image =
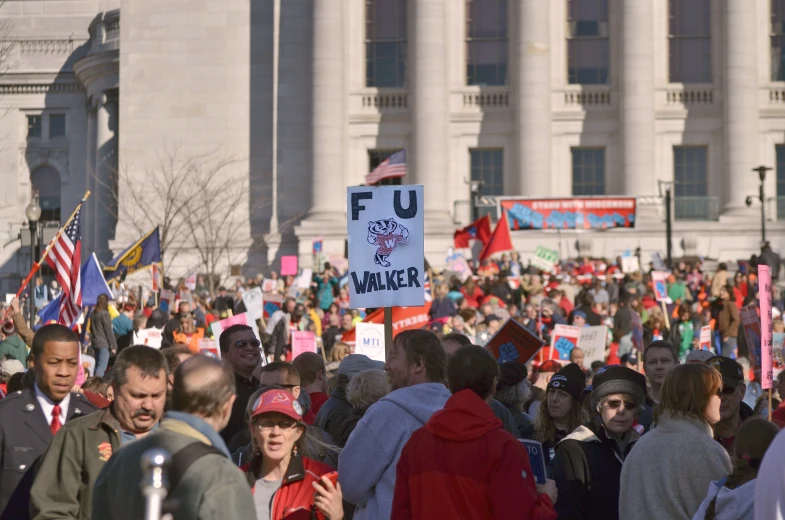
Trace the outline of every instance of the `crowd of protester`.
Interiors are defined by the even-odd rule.
[[[693,258],[675,263],[668,276],[669,305],[655,301],[649,268],[623,273],[622,262],[586,258],[561,262],[549,273],[524,265],[516,253],[472,267],[471,273],[428,270],[432,294],[426,326],[397,333],[384,363],[354,352],[351,332],[373,309],[350,309],[345,277],[327,263],[305,286],[294,277],[270,276],[281,308],[252,326],[232,324],[215,337],[221,359],[200,352],[198,339],[211,337],[211,323],[244,312],[243,293],[265,283],[262,276],[211,290],[200,276],[192,289],[182,280],[170,286],[180,302],[169,313],[129,290],[103,295],[80,331],[54,324],[38,324],[31,331],[15,298],[10,302],[0,344],[0,485],[0,519],[137,519],[145,516],[143,453],[155,446],[171,453],[165,509],[177,519],[415,518],[632,519],[771,519],[785,516],[784,438],[778,431],[785,423],[785,372],[778,373],[770,422],[767,396],[760,390],[760,372],[752,364],[738,310],[745,305],[758,305],[757,264],[766,263],[778,279],[780,258],[767,246],[749,261],[708,266]],[[609,327],[605,358],[585,366],[582,349],[573,348],[569,361],[554,359],[548,346],[556,324]],[[484,345],[510,318],[547,345],[527,363],[498,362]],[[547,480],[537,483],[523,438],[541,442]],[[292,331],[313,331],[318,339],[318,350],[292,357]],[[138,345],[139,330],[161,329],[161,348]],[[775,331],[784,331],[782,293],[775,283]],[[701,349],[698,331],[709,324],[714,332],[709,350]],[[632,331],[639,317],[642,326],[643,348],[636,347]]]

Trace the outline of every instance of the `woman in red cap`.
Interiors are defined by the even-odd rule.
[[[255,454],[251,462],[241,468],[246,474],[253,493],[258,519],[271,520],[325,519],[338,520],[343,519],[342,493],[335,474],[330,467],[305,456],[305,424],[302,419],[302,409],[290,392],[279,388],[273,388],[261,394],[254,404],[250,425]]]

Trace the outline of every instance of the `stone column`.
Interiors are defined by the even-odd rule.
[[[516,70],[516,82],[514,86],[515,112],[515,128],[517,136],[517,160],[514,164],[517,171],[509,175],[511,182],[508,193],[529,196],[546,196],[550,194],[549,183],[551,176],[551,135],[550,30],[550,0],[520,0],[518,6],[512,8],[517,10],[517,27],[514,57],[514,66]]]
[[[413,137],[411,154],[407,157],[414,182],[424,185],[424,200],[426,227],[430,229],[446,222],[451,224],[448,207],[447,188],[449,163],[447,151],[448,145],[448,123],[449,119],[445,35],[445,0],[419,0],[408,3],[413,12],[409,19],[413,22],[413,30],[409,31],[414,43],[408,47],[414,50],[408,61],[411,80]]]
[[[85,210],[90,219],[82,221],[87,223],[87,227],[83,229],[83,233],[84,251],[91,252],[95,250],[95,227],[97,222],[96,217],[96,187],[95,176],[96,140],[96,111],[93,105],[93,99],[88,97],[87,112],[86,149],[85,163],[86,179],[86,190],[91,191],[91,196],[85,204]],[[62,216],[67,219],[67,214]]]
[[[622,36],[619,48],[621,56],[620,63],[620,116],[622,141],[621,145],[622,187],[624,194],[637,196],[654,195],[658,192],[655,177],[654,73],[654,33],[653,0],[621,0]]]
[[[94,207],[96,212],[95,221],[94,250],[101,261],[110,261],[112,255],[109,244],[117,217],[116,184],[118,161],[117,143],[118,115],[118,109],[116,100],[110,99],[104,93],[97,101],[95,124],[96,131],[95,154],[95,193],[93,197],[95,201]]]
[[[759,165],[758,143],[759,139],[758,129],[757,64],[756,42],[759,28],[756,23],[756,3],[745,0],[726,0],[722,3],[724,32],[723,39],[723,99],[724,135],[723,152],[726,171],[723,203],[723,214],[739,214],[758,212],[756,208],[748,209],[744,203],[746,195],[757,195],[758,177],[751,169]]]

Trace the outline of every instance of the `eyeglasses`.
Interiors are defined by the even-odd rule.
[[[255,423],[258,430],[265,431],[269,431],[273,429],[277,426],[282,430],[288,430],[294,428],[297,424],[296,420],[290,419],[282,419],[278,420],[268,419],[263,419]]]
[[[246,340],[237,340],[234,344],[235,348],[240,349],[250,346],[250,347],[258,349],[261,345],[261,342],[257,339],[248,339]]]
[[[722,397],[722,395],[724,395],[728,396],[733,394],[737,391],[735,387],[727,387],[727,386],[722,388],[717,391],[717,396]]]
[[[614,410],[618,409],[619,407],[623,405],[624,409],[628,411],[631,411],[637,408],[637,404],[620,400],[609,400],[605,402],[609,409]]]

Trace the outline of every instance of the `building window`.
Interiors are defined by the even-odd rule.
[[[369,164],[369,172],[373,170],[394,153],[400,151],[400,149],[395,149],[391,150],[368,150]],[[403,177],[395,177],[393,178],[384,178],[375,185],[401,185]]]
[[[481,196],[499,196],[504,195],[503,168],[503,149],[470,149],[471,175],[471,181],[481,181],[482,185]]]
[[[776,145],[776,186],[777,208],[777,218],[780,220],[785,219],[785,145]]]
[[[41,208],[41,221],[53,221],[60,222],[61,213],[61,181],[58,172],[50,166],[40,166],[31,173],[31,182],[33,189],[39,194],[39,204]]]
[[[711,83],[711,13],[710,0],[669,0],[669,80],[673,83]]]
[[[605,148],[572,148],[572,194],[575,196],[592,196],[605,194]]]
[[[785,0],[771,0],[771,77],[772,81],[785,81]]]
[[[608,21],[608,0],[567,0],[568,10],[568,82],[572,84],[590,85],[595,84],[608,84],[610,60]]]
[[[384,88],[402,88],[406,86],[407,45],[407,0],[366,0],[366,86]]]
[[[675,146],[673,150],[674,156],[674,215],[677,220],[716,220],[718,215],[718,198],[708,196],[707,171],[707,161],[708,149],[704,146]]]
[[[508,47],[507,12],[507,0],[466,0],[466,33],[467,73],[466,80],[468,85],[493,86],[505,85],[507,81]]]
[[[49,117],[49,139],[53,139],[63,137],[65,137],[66,133],[66,118],[65,114],[50,114]]]
[[[28,130],[27,135],[28,138],[42,138],[42,115],[27,115],[27,126]]]

